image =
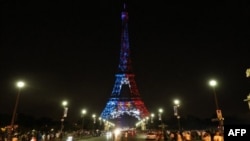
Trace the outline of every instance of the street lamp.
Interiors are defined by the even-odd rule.
[[[213,89],[215,103],[216,109],[217,118],[219,123],[219,127],[221,131],[222,130],[223,122],[222,112],[219,108],[218,101],[216,93],[215,88],[217,85],[217,81],[215,80],[211,80],[210,79],[209,84]]]
[[[163,133],[165,126],[162,120],[162,116],[163,110],[161,107],[158,111],[159,113],[158,112],[159,118],[159,120],[161,123],[160,127],[162,128],[161,134],[163,134]]]
[[[162,118],[163,109],[160,108],[158,111],[159,112],[158,117],[159,115],[159,119],[161,122]]]
[[[219,109],[217,97],[215,90],[215,88],[217,85],[217,81],[213,80],[211,80],[210,79],[209,84],[213,89],[214,96],[216,108],[217,111]]]
[[[177,99],[176,99],[172,102],[174,102],[174,117],[175,115],[178,121],[178,129],[180,132],[180,116],[178,110],[179,105],[180,107],[180,101]]]
[[[16,114],[17,109],[19,101],[20,94],[21,90],[25,85],[26,84],[22,81],[18,81],[16,84],[17,88],[18,86],[18,91],[16,100],[15,105],[13,112],[11,121],[11,125],[9,133],[9,139],[10,141],[10,137],[12,133],[14,130],[14,126]]]
[[[250,93],[245,100],[244,98],[244,101],[248,103],[249,108],[250,110]],[[246,69],[246,77],[249,78],[250,76],[250,68]]]
[[[153,112],[151,115],[151,123],[153,123],[154,116],[155,116]]]
[[[68,105],[68,102],[67,101],[63,101],[62,104],[63,108],[64,107]]]
[[[97,118],[99,119],[99,124],[102,125],[102,118],[101,117]]]
[[[67,117],[68,107],[67,108],[68,103],[65,99],[63,102],[62,100],[62,105],[64,109],[63,115],[61,119],[61,136],[62,138],[62,134],[64,126],[64,119]]]
[[[150,116],[151,124],[151,125],[152,130],[154,126],[153,125],[155,114],[153,113],[152,112]]]
[[[94,125],[96,122],[96,115],[94,113],[92,116],[93,120]]]
[[[93,131],[95,130],[96,124],[95,126],[96,122],[96,115],[94,114],[92,115],[93,121]]]
[[[176,100],[175,98],[174,103],[176,106],[179,106],[180,102],[177,98]]]
[[[146,124],[148,124],[149,117],[147,115],[146,120]]]
[[[249,110],[250,108],[250,93],[245,100],[244,98],[245,103],[246,102],[248,102]]]
[[[82,116],[82,130],[84,130],[84,116],[87,112],[84,108],[81,112]]]

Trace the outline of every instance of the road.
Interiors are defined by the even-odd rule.
[[[85,139],[81,138],[83,139],[77,139],[77,141],[141,141],[145,141],[145,135],[143,134],[138,134],[135,136],[128,136],[127,138],[119,136],[114,140],[113,139],[112,137],[103,136],[97,137],[83,138]]]
[[[133,136],[128,136],[127,138],[123,137],[122,138],[118,138],[114,140],[111,138],[107,138],[106,136],[94,137],[87,138],[74,140],[72,141],[149,141],[145,139],[145,134],[136,134],[138,135],[131,137]],[[195,141],[202,141],[200,140],[192,140]],[[157,140],[153,140],[151,141],[155,141]],[[163,141],[165,140],[160,140]]]

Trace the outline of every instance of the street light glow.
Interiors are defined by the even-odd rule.
[[[22,81],[18,81],[16,85],[17,85],[18,88],[21,88],[25,86],[25,83]]]
[[[63,101],[62,104],[63,106],[67,106],[68,102],[67,101]]]
[[[18,81],[16,84],[17,87],[20,88],[18,92],[15,104],[14,110],[12,116],[11,123],[10,127],[11,125],[11,129],[14,129],[14,125],[15,121],[16,113],[19,101],[20,94],[20,90],[23,86],[24,88],[25,83],[22,81]],[[8,139],[12,138],[11,137],[12,131],[8,133]]]
[[[179,105],[180,103],[181,102],[177,99],[175,99],[174,102],[175,105]]]
[[[151,115],[151,117],[154,117],[155,116],[153,112]]]
[[[215,80],[210,80],[209,83],[210,86],[215,87],[217,85],[217,81]]]
[[[159,111],[159,113],[162,113],[163,111],[164,110],[160,108]]]
[[[215,89],[214,87],[217,85],[217,81],[215,80],[210,80],[209,83],[209,85],[213,87],[213,90],[215,102],[216,108],[216,113],[219,124],[220,131],[222,129],[223,125],[223,121],[222,112],[219,108],[218,103],[218,101]]]
[[[84,109],[82,110],[82,114],[86,114],[87,111]]]

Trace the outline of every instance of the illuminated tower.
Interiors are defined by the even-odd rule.
[[[149,115],[149,113],[142,100],[141,100],[139,92],[134,78],[136,76],[133,74],[130,56],[129,40],[128,31],[128,13],[126,8],[126,4],[124,4],[123,9],[121,13],[122,26],[121,41],[120,60],[117,74],[115,75],[116,77],[115,84],[113,88],[111,96],[108,101],[105,108],[100,116],[104,119],[115,119],[120,117],[126,114],[133,117],[137,118],[139,120]]]

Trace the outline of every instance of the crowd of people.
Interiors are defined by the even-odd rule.
[[[160,130],[156,131],[146,131],[149,132],[155,132],[157,136],[156,140],[159,141],[224,141],[223,133],[220,131],[199,130],[188,130],[182,131],[164,130]],[[15,134],[14,135],[12,139],[12,141],[52,141],[61,140],[62,136],[63,136],[60,131],[56,132],[48,132],[34,131],[30,131],[30,132]],[[79,130],[78,131],[74,131],[69,133],[64,132],[65,135],[72,135],[75,139],[80,137],[87,136],[95,136],[98,132],[102,133],[98,130],[100,132],[95,131],[95,132]],[[1,136],[0,141],[7,141],[7,136]]]
[[[98,131],[92,132],[91,131],[79,130],[70,132],[52,131],[43,132],[45,131],[30,130],[32,131],[22,132],[16,132],[11,135],[11,141],[59,141],[63,139],[61,138],[67,138],[65,137],[71,136],[75,138],[80,138],[86,136],[95,136],[99,133]],[[0,139],[0,141],[9,141],[8,138],[8,133],[6,132],[5,134],[1,134]]]
[[[157,134],[157,139],[155,140],[162,141],[224,141],[224,137],[222,132],[220,131],[213,131],[203,130],[199,130],[175,131],[166,130],[164,131],[158,131]]]

